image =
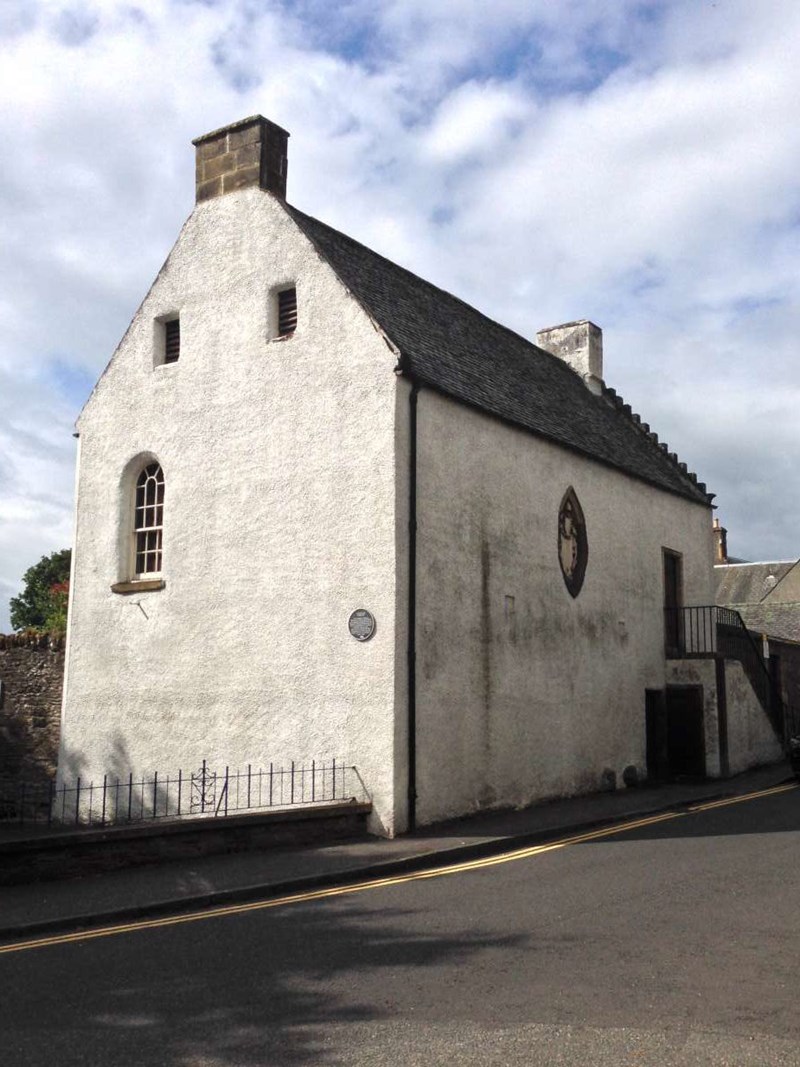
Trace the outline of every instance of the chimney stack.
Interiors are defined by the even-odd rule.
[[[562,359],[583,378],[588,388],[597,395],[603,392],[603,351],[602,330],[597,326],[588,320],[580,320],[542,330],[537,333],[537,343],[541,348]]]
[[[718,516],[713,518],[713,531],[715,550],[715,564],[728,564],[727,543],[727,530],[721,526]]]
[[[255,115],[194,139],[192,143],[196,146],[196,198],[197,202],[253,185],[284,199],[286,194],[288,132],[260,115]]]

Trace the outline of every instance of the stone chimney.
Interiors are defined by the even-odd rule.
[[[258,114],[194,139],[192,143],[196,146],[196,198],[197,202],[253,185],[284,199],[286,195],[288,132]]]
[[[598,326],[587,320],[580,320],[542,330],[537,333],[537,343],[540,347],[563,360],[584,379],[587,386],[593,393],[601,394],[603,386],[603,350],[602,331]]]
[[[727,543],[727,530],[721,526],[719,518],[714,517],[713,522],[713,532],[715,549],[714,560],[715,564],[728,564]]]

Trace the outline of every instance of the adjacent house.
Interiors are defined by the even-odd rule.
[[[373,829],[386,834],[487,807],[608,788],[646,776],[669,675],[663,610],[714,603],[711,494],[603,381],[602,333],[587,320],[541,330],[534,343],[286,202],[287,133],[259,115],[197,138],[196,205],[80,417],[75,546],[61,746],[61,768],[100,778],[110,767],[168,771],[207,762],[235,766],[334,756],[357,767],[374,803]]]
[[[748,562],[733,559],[727,555],[727,532],[715,519],[715,533],[717,544],[715,571],[717,604],[738,613],[748,629],[760,639],[767,660],[772,686],[772,700],[775,705],[782,704],[789,719],[790,730],[795,733],[800,727],[800,560]]]

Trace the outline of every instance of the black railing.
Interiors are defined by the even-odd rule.
[[[779,702],[773,699],[770,671],[759,647],[759,641],[747,628],[738,611],[713,605],[665,608],[665,647],[668,658],[717,657],[739,660],[759,701],[779,736],[784,736],[783,711]]]
[[[17,779],[0,779],[0,822],[69,826],[99,826],[127,824],[167,818],[217,817],[249,811],[351,801],[368,800],[368,794],[357,768],[336,759],[301,765],[293,762],[287,767],[269,766],[255,769],[249,764],[245,770],[212,769],[205,760],[195,772],[135,777],[132,773],[121,776],[104,775],[101,783],[79,777],[72,782],[32,783]]]

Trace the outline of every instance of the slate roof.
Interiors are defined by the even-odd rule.
[[[715,574],[717,582],[716,603],[725,606],[757,604],[764,599],[781,580],[795,565],[796,561],[778,561],[776,562],[762,562],[731,566],[715,566]],[[767,582],[769,577],[774,577],[774,582]]]
[[[783,639],[800,643],[800,604],[772,604],[768,601],[760,604],[729,605],[739,612],[747,628],[758,633],[763,633],[775,639]]]
[[[444,394],[670,492],[708,506],[713,498],[705,489],[630,410],[611,389],[598,397],[568,365],[455,297],[388,260],[349,237],[286,204],[287,211],[401,354],[400,371]]]
[[[783,591],[793,592],[783,581],[800,561],[787,561],[761,562],[735,566],[727,565],[715,565],[715,574],[717,582],[716,603],[739,612],[748,628],[759,633],[765,633],[774,638],[800,642],[800,602],[782,599]]]

